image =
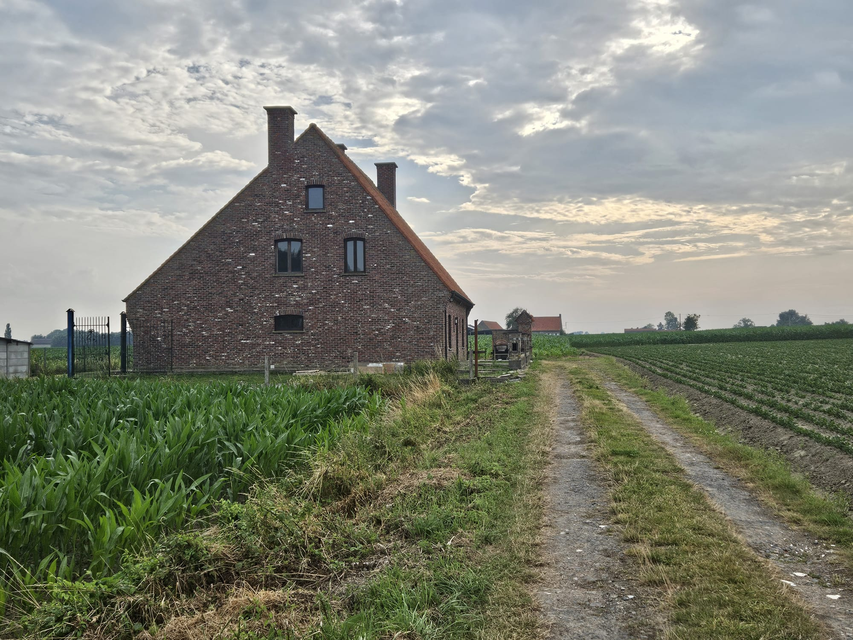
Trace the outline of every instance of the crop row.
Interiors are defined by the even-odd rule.
[[[853,455],[853,367],[853,341],[849,340],[701,345],[654,345],[595,349],[599,352],[617,356],[650,370],[661,376],[704,392],[803,435]]]
[[[693,331],[654,331],[631,333],[572,335],[567,337],[573,347],[580,349],[625,346],[725,343],[737,343],[812,340],[845,339],[853,338],[853,325],[822,325],[818,326],[761,327],[742,329],[728,329]]]
[[[260,477],[274,477],[299,463],[307,451],[328,445],[345,429],[358,429],[383,406],[379,396],[357,387],[312,390],[275,386],[267,387],[228,382],[173,382],[161,380],[70,380],[62,377],[0,382],[0,549],[0,572],[25,580],[78,577],[88,570],[95,576],[113,571],[125,549],[134,548],[166,528],[178,527],[219,498],[234,499]]]

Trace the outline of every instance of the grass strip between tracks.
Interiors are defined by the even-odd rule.
[[[641,579],[644,583],[662,589],[668,622],[667,637],[683,640],[786,638],[821,638],[822,632],[803,607],[792,599],[759,559],[740,541],[725,518],[713,508],[703,493],[688,481],[683,470],[669,453],[652,438],[633,415],[624,410],[600,384],[593,360],[568,364],[568,373],[582,408],[582,420],[594,440],[597,458],[609,473],[613,482],[611,497],[615,520],[621,525],[623,538],[630,546],[628,552],[639,562]]]
[[[790,524],[804,528],[810,535],[837,545],[839,555],[849,568],[853,568],[853,523],[849,498],[842,494],[829,495],[816,489],[804,476],[793,471],[789,462],[781,455],[738,442],[734,436],[718,431],[715,425],[695,415],[684,397],[653,389],[647,380],[609,357],[595,360],[593,366],[604,372],[625,388],[639,395],[664,420],[688,438],[724,469],[752,486],[760,499]]]

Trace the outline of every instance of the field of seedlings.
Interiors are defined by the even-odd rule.
[[[75,578],[90,572],[94,578],[115,571],[124,551],[140,547],[166,529],[176,529],[219,499],[234,499],[261,478],[277,477],[299,463],[308,452],[327,447],[345,430],[362,428],[382,407],[380,396],[357,386],[321,390],[286,386],[258,386],[238,382],[104,379],[88,380],[57,377],[0,382],[0,609],[5,599],[5,591],[21,584]]]
[[[824,445],[829,445],[853,457],[853,339],[678,345],[656,345],[595,348],[596,352],[617,356],[655,374],[705,393]]]

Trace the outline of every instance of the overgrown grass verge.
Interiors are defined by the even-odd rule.
[[[595,359],[593,366],[603,371],[621,385],[644,399],[660,417],[688,438],[730,474],[737,476],[753,487],[760,499],[789,523],[804,528],[810,535],[837,545],[839,554],[848,566],[853,568],[853,521],[849,499],[842,494],[828,495],[818,490],[802,475],[794,471],[782,455],[740,443],[734,436],[718,431],[715,425],[695,415],[684,397],[653,389],[647,380],[609,357]]]
[[[615,520],[621,524],[623,539],[630,544],[629,553],[638,560],[642,582],[664,590],[668,619],[667,637],[681,639],[752,638],[820,638],[823,633],[803,607],[792,600],[763,564],[737,537],[723,516],[715,510],[703,494],[688,481],[679,465],[643,428],[632,415],[622,409],[599,383],[590,360],[568,365],[567,369],[582,409],[582,421],[590,431],[596,447],[597,458],[609,472],[613,482],[611,497]]]
[[[27,637],[150,638],[392,638],[532,638],[540,632],[527,584],[532,582],[541,505],[537,488],[546,457],[543,439],[548,427],[547,415],[539,401],[535,374],[516,384],[457,387],[428,368],[395,382],[377,380],[398,398],[392,410],[363,430],[349,432],[287,477],[257,485],[239,501],[221,501],[209,516],[183,531],[163,537],[145,553],[125,557],[120,571],[108,578],[46,584],[34,612],[6,629],[7,634]]]

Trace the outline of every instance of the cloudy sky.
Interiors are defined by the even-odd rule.
[[[297,132],[315,121],[372,176],[374,161],[398,162],[398,207],[476,303],[474,317],[499,320],[516,305],[541,316],[562,313],[567,330],[614,331],[661,320],[665,311],[700,314],[702,328],[730,326],[744,315],[766,325],[788,307],[810,315],[817,323],[853,316],[853,12],[850,0],[595,0],[370,0],[359,2],[216,0],[201,2],[81,0],[0,0],[0,325],[10,322],[18,339],[60,327],[69,306],[82,315],[118,315],[126,295],[240,189],[266,163],[265,104],[290,104],[298,111]]]

